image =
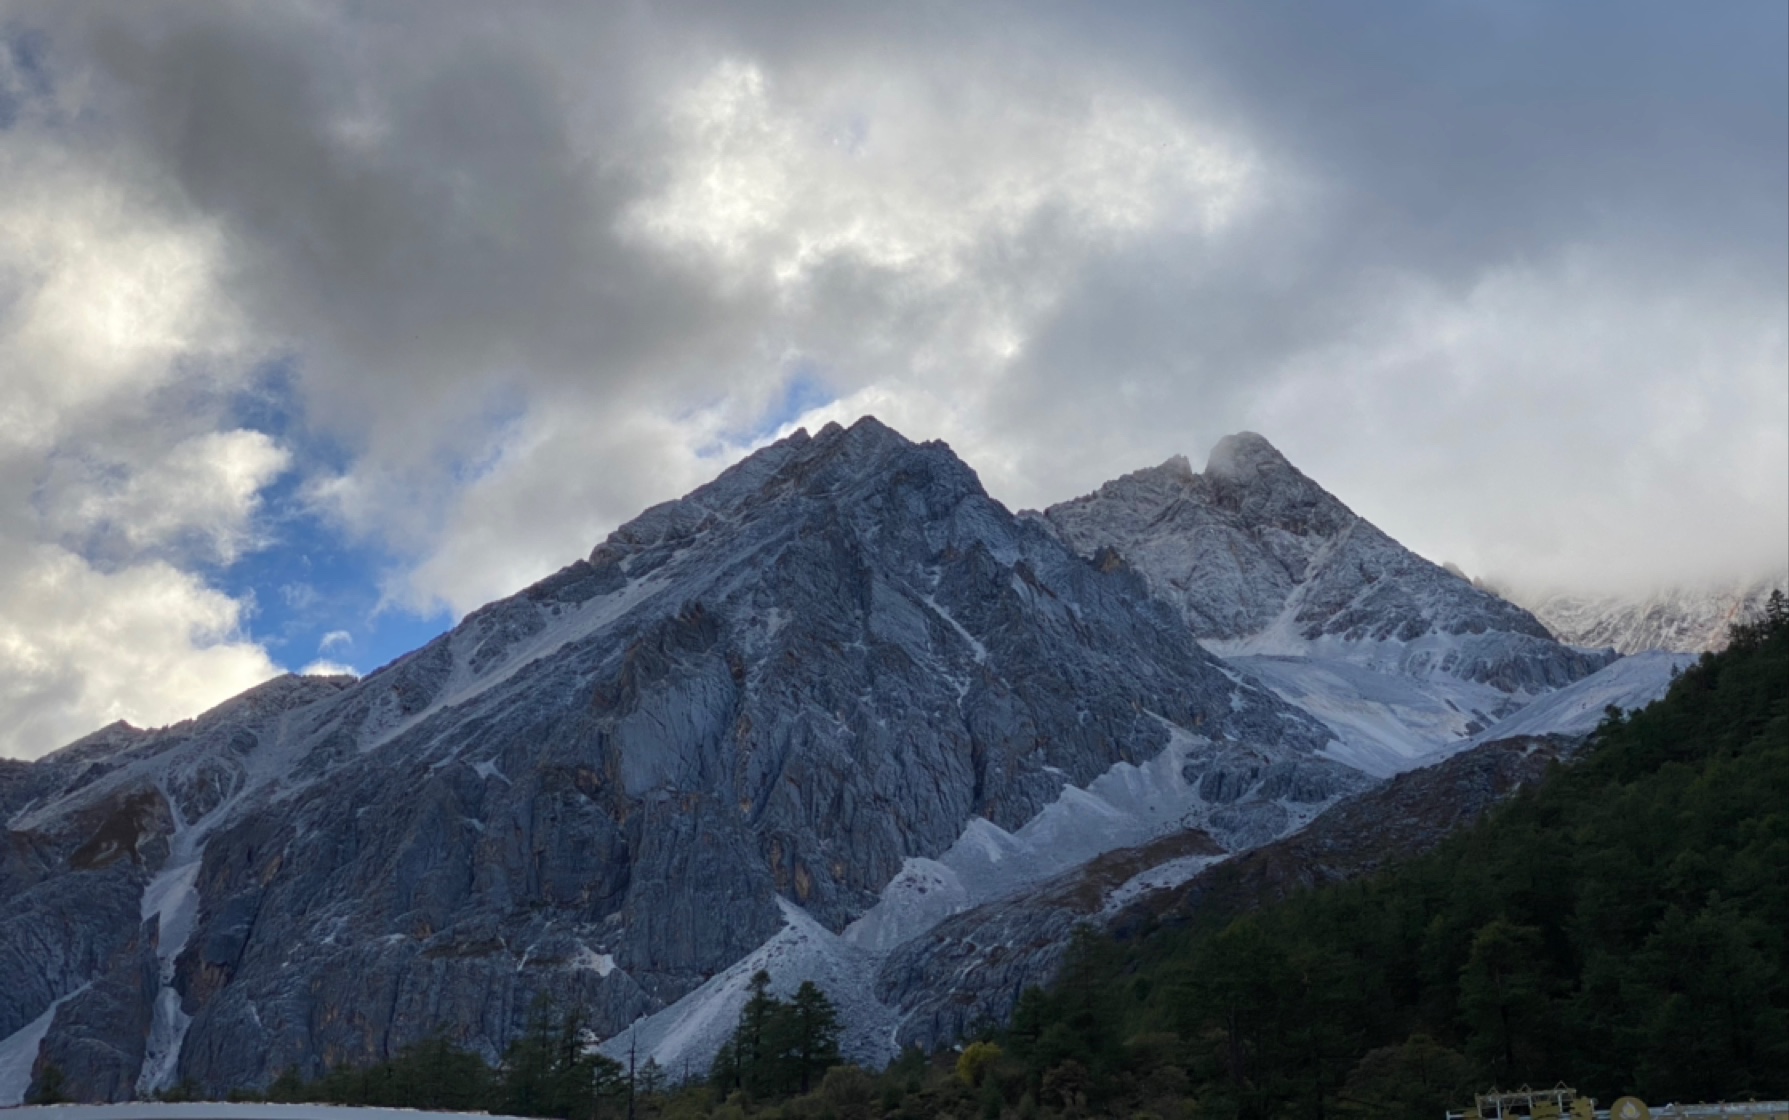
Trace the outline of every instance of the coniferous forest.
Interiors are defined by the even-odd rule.
[[[1730,646],[1683,671],[1665,699],[1635,714],[1612,710],[1584,752],[1427,855],[1363,880],[1308,892],[1251,913],[1205,913],[1189,924],[1155,927],[1122,941],[1084,931],[1054,987],[1027,992],[1012,1023],[941,1055],[911,1053],[880,1073],[837,1064],[837,1013],[811,984],[778,1001],[760,973],[735,1033],[705,1083],[671,1087],[656,1066],[634,1072],[582,1049],[577,1016],[544,1012],[498,1070],[438,1039],[373,1069],[340,1070],[307,1085],[288,1075],[272,1086],[271,1099],[468,1108],[541,1116],[938,1118],[1065,1117],[1432,1120],[1492,1086],[1568,1084],[1599,1099],[1710,1100],[1789,1095],[1789,606],[1778,593],[1762,621],[1734,627]]]

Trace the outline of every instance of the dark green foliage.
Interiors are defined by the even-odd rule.
[[[586,1050],[587,1034],[581,1014],[574,1012],[557,1019],[548,1007],[538,1007],[528,1032],[510,1046],[504,1060],[498,1110],[515,1115],[581,1118],[615,1114],[612,1104],[626,1099],[627,1083],[622,1065],[609,1058]]]
[[[769,1099],[810,1092],[828,1068],[838,1064],[839,1023],[836,1011],[821,989],[805,980],[788,1003],[769,994],[770,976],[761,970],[751,978],[747,1000],[733,1036],[722,1047],[711,1070],[710,1083],[720,1093],[742,1090],[751,1098]]]
[[[24,1103],[32,1105],[49,1105],[65,1103],[67,1099],[65,1095],[65,1076],[59,1066],[51,1063],[44,1066]]]
[[[1365,1054],[1350,1074],[1340,1093],[1338,1115],[1354,1120],[1431,1120],[1470,1099],[1477,1088],[1482,1088],[1471,1063],[1465,1057],[1440,1045],[1426,1035],[1416,1034],[1400,1045],[1380,1047]]]
[[[315,1082],[304,1085],[293,1070],[284,1071],[269,1088],[268,1099],[281,1102],[318,1101],[347,1105],[457,1110],[483,1109],[491,1102],[498,1083],[495,1073],[479,1058],[437,1035],[385,1062],[370,1066],[337,1068]]]
[[[626,1115],[627,1080],[620,1064],[585,1049],[589,1040],[581,1015],[575,1012],[560,1016],[544,1003],[536,1007],[529,1030],[511,1045],[500,1068],[493,1070],[479,1056],[435,1035],[385,1062],[363,1067],[341,1067],[314,1082],[304,1083],[293,1069],[284,1070],[269,1087],[266,1099],[277,1102],[319,1101],[342,1105],[413,1108],[446,1111],[492,1111],[517,1115],[589,1120]]]
[[[785,1017],[786,1028],[780,1036],[790,1069],[790,1078],[797,1092],[806,1093],[828,1068],[839,1063],[838,1043],[840,1028],[836,1011],[823,993],[810,981],[804,981],[795,993]]]
[[[1246,917],[1215,916],[1195,930],[1162,930],[1122,948],[1090,937],[1077,946],[1054,991],[1025,995],[1005,1042],[1025,1063],[1039,1103],[1049,1108],[1118,1109],[1131,1085],[1176,1057],[1140,1040],[1168,1033],[1202,1117],[1431,1116],[1492,1084],[1571,1084],[1606,1101],[1627,1092],[1658,1100],[1789,1094],[1789,612],[1780,594],[1757,624],[1735,627],[1730,648],[1680,673],[1667,698],[1640,713],[1610,712],[1582,761],[1562,768],[1429,855],[1375,878],[1308,893]]]

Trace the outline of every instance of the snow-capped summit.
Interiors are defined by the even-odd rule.
[[[1534,697],[1593,673],[1616,655],[1563,646],[1530,613],[1405,549],[1296,468],[1262,436],[1246,432],[1220,439],[1201,474],[1180,456],[1109,482],[1094,493],[1050,507],[1042,516],[1072,549],[1105,565],[1126,564],[1141,574],[1155,594],[1173,605],[1208,649],[1244,661],[1286,697],[1319,715],[1363,751],[1388,750],[1377,763],[1363,755],[1354,760],[1370,767],[1421,754],[1476,733]]]

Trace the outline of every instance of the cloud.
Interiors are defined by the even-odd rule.
[[[325,659],[319,659],[306,665],[298,671],[300,675],[309,676],[350,676],[357,677],[361,674],[351,666]]]
[[[352,634],[345,630],[334,630],[325,633],[319,642],[318,647],[319,654],[327,654],[333,651],[344,649],[352,646],[353,642]]]
[[[37,756],[116,718],[150,725],[184,718],[274,674],[277,667],[242,631],[249,604],[213,590],[193,566],[228,562],[255,543],[253,520],[259,491],[286,466],[286,452],[265,434],[228,427],[223,398],[246,363],[241,325],[219,283],[224,249],[212,224],[168,211],[166,200],[104,154],[68,142],[52,106],[39,96],[14,113],[0,143],[0,286],[0,677],[0,755]]]
[[[76,556],[51,545],[0,543],[0,562],[8,573],[0,588],[0,755],[31,758],[119,718],[150,727],[188,717],[278,672],[261,647],[239,639],[242,606],[165,563],[152,562],[109,573],[96,570]]]
[[[874,412],[915,438],[947,438],[1009,505],[1040,506],[1244,427],[1260,429],[1345,500],[1424,552],[1508,581],[1598,588],[1783,563],[1786,433],[1783,325],[1789,305],[1789,91],[1780,5],[1691,13],[1671,4],[1399,6],[1360,12],[1274,0],[1246,7],[1033,5],[921,10],[847,4],[595,6],[245,5],[21,8],[42,43],[0,67],[0,373],[0,535],[81,562],[100,580],[171,571],[194,587],[270,543],[263,504],[281,486],[360,553],[383,556],[383,611],[465,611],[570,561],[639,509],[695,486],[783,426]],[[249,424],[232,408],[256,366],[276,356],[292,374],[291,426]],[[262,600],[326,608],[331,590],[294,568]]]
[[[88,556],[130,557],[174,551],[227,565],[254,543],[252,518],[262,490],[290,465],[290,454],[262,432],[235,430],[202,433],[161,449],[141,467],[76,451],[53,455],[33,497],[45,528],[62,539],[80,542],[79,551]]]

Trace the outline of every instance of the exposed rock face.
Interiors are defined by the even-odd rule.
[[[784,924],[781,897],[836,932],[867,910],[907,860],[940,856],[975,818],[1018,829],[1069,784],[1158,757],[1175,734],[1224,752],[1259,748],[1276,760],[1311,756],[1331,738],[1326,728],[1220,665],[1135,575],[1084,563],[1038,523],[1012,518],[942,444],[915,445],[872,420],[775,443],[684,499],[649,509],[580,561],[518,595],[474,612],[449,634],[361,681],[282,678],[181,727],[146,734],[126,728],[0,779],[12,810],[2,873],[11,911],[37,915],[18,927],[0,924],[0,1039],[64,997],[44,1042],[82,1097],[118,1097],[189,1078],[209,1090],[263,1083],[288,1065],[311,1077],[331,1063],[379,1059],[440,1029],[494,1057],[522,1027],[537,995],[577,1001],[607,1033],[679,997],[751,951]],[[1274,780],[1268,768],[1215,780],[1214,795]],[[32,942],[55,928],[53,955]]]
[[[1532,614],[1403,548],[1300,472],[1261,436],[1242,432],[1219,441],[1203,473],[1194,473],[1183,456],[1115,480],[1090,495],[1050,507],[1043,516],[1079,554],[1129,565],[1141,573],[1155,593],[1174,605],[1197,635],[1225,653],[1303,656],[1317,649],[1327,656],[1348,658],[1411,676],[1447,675],[1492,686],[1505,693],[1538,693],[1570,683],[1607,663],[1613,656],[1562,647]]]
[[[1330,807],[1299,832],[1233,857],[1206,832],[1195,830],[1170,835],[1140,847],[1113,852],[1020,895],[991,902],[954,916],[894,951],[877,976],[878,994],[899,1012],[900,1042],[930,1047],[959,1037],[980,1021],[1006,1022],[1026,987],[1049,984],[1058,972],[1076,926],[1084,925],[1129,936],[1163,923],[1181,923],[1209,913],[1233,914],[1275,901],[1299,890],[1366,875],[1428,851],[1522,785],[1541,779],[1549,766],[1569,755],[1579,737],[1509,739],[1474,747],[1427,768],[1413,770]]]
[[[1789,577],[1780,576],[1737,586],[1706,588],[1672,588],[1641,596],[1596,596],[1556,594],[1525,601],[1537,617],[1561,640],[1579,645],[1611,646],[1624,654],[1653,650],[1692,653],[1725,649],[1731,625],[1758,620],[1774,590],[1789,590]]]

